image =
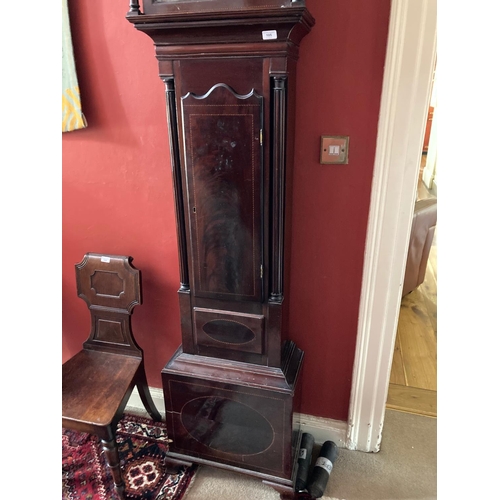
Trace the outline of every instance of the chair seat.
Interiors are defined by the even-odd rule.
[[[142,360],[136,357],[91,350],[82,350],[62,365],[62,404],[63,426],[73,427],[77,430],[85,431],[87,425],[104,427],[110,425],[115,417],[127,391],[133,389],[133,381]]]

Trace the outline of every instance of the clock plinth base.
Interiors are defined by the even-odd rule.
[[[288,340],[283,346],[281,369],[183,353],[181,346],[162,371],[162,381],[166,408],[169,437],[174,441],[170,444],[169,455],[173,458],[188,462],[214,466],[258,477],[284,492],[293,491],[300,440],[300,427],[293,414],[300,410],[299,375],[304,353]]]

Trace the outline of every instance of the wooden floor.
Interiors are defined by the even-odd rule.
[[[437,227],[429,257],[425,280],[419,287],[402,299],[392,366],[387,404],[387,408],[423,415],[437,417]],[[418,198],[436,197],[422,184],[420,175],[418,191]],[[425,165],[425,156],[422,163]]]

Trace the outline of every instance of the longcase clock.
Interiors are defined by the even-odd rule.
[[[175,459],[227,468],[253,475],[272,485],[285,496],[293,494],[300,430],[292,415],[300,409],[300,373],[304,353],[287,337],[288,271],[295,106],[295,78],[300,42],[315,22],[302,1],[280,0],[144,0],[142,6],[132,0],[126,19],[153,39],[161,78],[165,84],[176,215],[181,284],[178,293],[180,303],[182,344],[161,372],[171,446],[168,454]]]

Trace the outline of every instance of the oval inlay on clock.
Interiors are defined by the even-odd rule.
[[[204,324],[202,328],[205,333],[211,338],[217,342],[233,344],[242,344],[247,343],[255,339],[255,334],[250,328],[240,323],[230,320],[224,320],[219,319],[215,320],[212,320]]]
[[[268,449],[274,441],[274,430],[268,420],[257,411],[249,406],[229,399],[211,396],[213,397],[203,397],[194,399],[185,404],[181,411],[181,422],[191,437],[209,448],[226,453],[238,455],[252,455],[261,453]]]

